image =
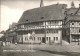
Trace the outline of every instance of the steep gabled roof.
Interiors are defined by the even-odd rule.
[[[67,14],[73,14],[73,15],[77,12],[78,8],[68,8],[67,10]]]
[[[67,18],[66,22],[67,20],[67,22],[70,21],[80,21],[80,15],[68,15]]]
[[[80,15],[80,6],[76,13],[78,15]]]
[[[18,20],[18,24],[28,23],[35,22],[43,21],[52,20],[63,20],[64,18],[64,12],[63,8],[66,8],[67,5],[65,4],[56,4],[54,5],[46,6],[33,9],[25,11],[24,12],[19,21]]]

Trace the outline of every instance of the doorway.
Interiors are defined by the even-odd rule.
[[[42,43],[45,43],[45,37],[42,37]]]

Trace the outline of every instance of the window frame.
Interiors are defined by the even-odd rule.
[[[56,37],[56,41],[58,41],[58,37]]]

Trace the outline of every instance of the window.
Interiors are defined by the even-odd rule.
[[[29,39],[25,37],[25,40],[27,40]]]
[[[40,39],[41,41],[41,36]]]
[[[25,39],[26,41],[26,36]]]
[[[57,23],[57,21],[53,21],[56,23]]]
[[[27,39],[28,41],[28,38]]]
[[[67,12],[67,11],[65,11],[64,13],[66,16]]]
[[[26,21],[28,21],[27,19]]]
[[[38,39],[39,41],[39,36]]]
[[[49,41],[51,39],[49,36]]]
[[[39,40],[41,40],[41,37],[36,38]]]
[[[24,25],[21,25],[21,28],[24,28]]]
[[[50,30],[47,30],[47,33],[50,33]]]
[[[41,17],[41,19],[44,19],[44,17]]]
[[[55,41],[58,41],[58,37],[53,37],[54,42]]]
[[[32,39],[33,41],[33,38]]]
[[[79,32],[80,34],[80,30],[79,28]]]
[[[20,38],[22,42],[23,38],[24,37]]]
[[[47,36],[47,40],[48,42],[48,38]]]
[[[36,30],[35,33],[38,34],[43,34],[45,32],[42,30]]]
[[[71,15],[74,15],[72,12]]]
[[[34,39],[35,41],[35,36]]]
[[[47,33],[58,33],[58,30],[47,30]]]
[[[47,25],[51,25],[51,21],[46,22],[49,24]]]
[[[71,24],[74,25],[74,23]]]
[[[58,25],[58,22],[60,21],[54,21],[54,25]]]
[[[49,33],[49,30],[47,30],[47,33]]]
[[[58,41],[58,37],[56,37],[56,41]]]
[[[58,30],[54,30],[54,33],[58,33]]]
[[[53,37],[54,39],[55,42],[55,37]]]
[[[39,40],[39,37],[36,39]]]
[[[21,28],[21,25],[19,25],[18,28]]]
[[[56,33],[56,30],[54,30],[54,33]]]

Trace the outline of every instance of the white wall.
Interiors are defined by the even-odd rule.
[[[16,36],[20,39],[18,39],[18,42],[22,42],[21,38],[23,37],[23,43],[27,43],[31,41],[34,42],[38,42],[36,43],[42,42],[42,38],[45,37],[45,34],[34,34],[33,37],[35,37],[35,40],[31,40],[30,38],[31,37],[27,35],[29,34],[23,34],[25,35],[20,35]],[[60,43],[61,42],[62,34],[62,30],[58,30],[58,33],[48,33],[47,32],[46,37],[48,37],[48,40],[45,41],[48,43],[50,42],[48,41],[52,41],[55,43]],[[41,37],[41,40],[38,40],[38,37]],[[58,37],[58,40],[56,40],[56,37]],[[55,37],[55,41],[54,42],[54,37]],[[49,36],[51,39],[49,40]],[[25,39],[26,37],[26,41]]]

